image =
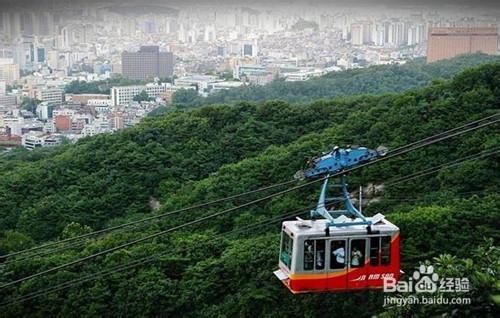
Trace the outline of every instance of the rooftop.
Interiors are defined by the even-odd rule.
[[[312,220],[300,220],[282,222],[284,226],[294,233],[298,233],[310,235],[324,235],[326,226],[328,220],[324,219]],[[372,222],[372,230],[384,232],[391,231],[397,231],[400,229],[385,218],[385,216],[379,213],[372,217],[366,217],[366,219]],[[330,235],[355,234],[367,234],[366,225],[349,225],[347,226],[340,226],[330,227]],[[362,221],[360,218],[352,219],[342,215],[335,219],[335,223],[356,222]]]

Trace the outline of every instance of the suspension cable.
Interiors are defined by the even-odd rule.
[[[148,221],[162,218],[179,213],[191,210],[210,206],[256,193],[298,182],[296,180],[286,181],[239,194],[223,198],[218,199],[204,203],[192,205],[192,206],[148,217],[138,220],[118,225],[87,233],[73,237],[44,244],[27,249],[22,250],[3,255],[0,255],[0,260],[21,254],[30,252],[49,247],[82,239],[131,226],[146,222]]]
[[[34,274],[23,277],[0,286],[1,289],[20,283],[26,280],[41,276],[50,273],[84,262],[115,251],[177,230],[187,226],[203,222],[207,220],[248,206],[256,204],[287,193],[296,190],[332,177],[342,175],[348,172],[354,171],[381,161],[387,160],[393,157],[407,153],[452,137],[490,125],[500,121],[499,119],[475,125],[464,130],[457,131],[452,128],[453,133],[444,135],[442,133],[436,134],[437,138],[432,138],[433,136],[425,138],[426,142],[415,142],[411,144],[415,145],[410,147],[405,146],[401,147],[385,156],[368,162],[352,168],[341,171],[325,177],[322,177],[295,187],[272,194],[225,210],[208,215],[162,231],[157,232],[135,240],[110,248],[67,263],[62,264]],[[464,125],[465,128],[470,125]],[[472,123],[476,124],[478,121]]]
[[[87,282],[95,280],[95,279],[137,267],[156,260],[160,257],[167,255],[170,251],[166,251],[156,255],[140,258],[131,262],[113,267],[109,269],[95,273],[90,274],[83,277],[77,278],[45,289],[30,293],[7,302],[1,303],[0,307],[8,306],[14,304],[34,299],[44,295],[66,289]],[[274,224],[274,223],[306,213],[310,212],[313,207],[307,208],[309,209],[302,208],[290,213],[283,214],[276,217],[270,218],[239,228],[215,235],[213,238],[204,242],[209,242],[216,241],[222,237],[245,231],[260,226],[265,227]]]
[[[152,220],[162,218],[179,213],[199,208],[206,207],[231,200],[241,197],[298,182],[295,180],[290,180],[239,194],[219,199],[168,212],[148,217],[138,220],[91,232],[65,239],[47,243],[30,248],[3,255],[0,255],[0,260],[22,254],[27,253],[61,244],[67,243],[83,239],[97,235],[124,228],[142,223]],[[391,150],[386,157],[391,155],[391,157],[405,153],[410,149],[414,150],[427,145],[427,142],[433,142],[439,137],[438,141],[446,139],[455,136],[454,132],[460,134],[460,129],[469,128],[470,126],[474,130],[499,121],[500,120],[488,121],[497,118],[500,114],[498,112],[494,114],[465,124],[434,135]],[[45,255],[72,247],[82,245],[78,243],[39,254],[38,255]],[[384,158],[379,158],[354,168],[344,170],[345,173],[369,164],[372,164]],[[26,259],[26,257],[19,259],[21,260]],[[416,145],[418,148],[413,149]]]

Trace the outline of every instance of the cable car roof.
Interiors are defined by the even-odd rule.
[[[288,221],[283,222],[283,226],[295,235],[325,235],[325,229],[329,221],[325,219],[311,220],[306,220],[298,219],[300,220]],[[372,217],[365,217],[372,222],[372,231],[379,231],[385,233],[390,232],[399,231],[399,228],[389,221],[381,214],[379,213]],[[367,230],[366,225],[348,225],[344,226],[329,227],[330,236],[354,234],[367,234]],[[352,219],[342,215],[334,219],[336,223],[351,223],[362,220],[360,218]]]

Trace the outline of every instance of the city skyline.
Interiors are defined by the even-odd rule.
[[[374,4],[367,1],[260,1],[249,3],[242,1],[85,1],[71,2],[55,0],[36,2],[3,2],[0,14],[0,126],[8,127],[9,136],[33,138],[32,133],[48,134],[48,145],[54,145],[52,134],[62,134],[73,141],[83,137],[133,126],[158,107],[170,107],[182,93],[192,99],[209,97],[222,91],[247,86],[262,86],[278,81],[307,81],[330,73],[379,65],[403,64],[416,59],[424,59],[431,51],[431,62],[461,54],[481,52],[495,54],[498,50],[499,9],[491,7],[484,2],[438,5],[406,1],[384,1]],[[434,49],[428,51],[429,34],[436,28],[492,28],[491,35],[484,45],[448,44],[433,43]],[[38,145],[45,144],[37,137]]]

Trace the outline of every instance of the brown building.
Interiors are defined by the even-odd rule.
[[[497,28],[485,27],[466,27],[462,28],[450,27],[438,27],[430,29],[427,50],[427,61],[428,63],[443,59],[451,58],[457,55],[464,54],[482,52],[488,54],[496,54],[497,50],[498,32]]]
[[[55,118],[55,127],[57,132],[68,131],[71,129],[72,125],[71,121],[71,117],[67,115],[56,115]]]
[[[138,52],[122,52],[122,75],[127,78],[141,80],[153,79],[156,77],[162,78],[173,76],[173,54],[170,52],[160,52],[158,46],[142,46]]]
[[[8,128],[7,126],[6,133],[5,135],[0,134],[0,146],[8,147],[12,147],[19,146],[22,144],[22,138],[21,136],[11,135],[9,126]]]

